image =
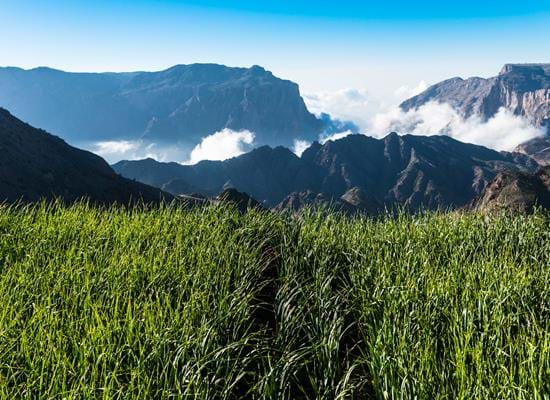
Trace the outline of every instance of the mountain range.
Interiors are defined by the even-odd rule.
[[[212,196],[230,187],[249,194],[265,207],[286,208],[296,208],[314,202],[334,202],[343,207],[349,206],[371,210],[379,210],[386,207],[403,206],[412,210],[462,207],[472,201],[499,172],[509,169],[535,171],[539,166],[532,158],[518,153],[497,152],[481,146],[463,143],[446,136],[427,136],[399,135],[392,133],[381,140],[362,135],[353,135],[323,144],[315,142],[299,157],[284,147],[272,148],[265,146],[235,158],[223,161],[203,161],[195,165],[188,166],[175,163],[163,163],[151,159],[119,162],[113,165],[114,170],[124,176],[162,189],[176,195],[194,193],[206,196]]]
[[[546,131],[546,135],[532,140],[519,146],[514,150],[533,156],[540,164],[550,164],[550,64],[506,64],[497,76],[488,78],[473,77],[466,79],[457,77],[446,80],[431,86],[423,92],[401,103],[400,107],[405,111],[416,109],[429,102],[435,101],[448,104],[465,117],[476,115],[486,120],[494,116],[500,108],[505,108],[514,114],[525,118],[533,125]]]
[[[48,128],[75,141],[135,139],[194,147],[205,136],[226,128],[234,130],[247,129],[256,133],[255,150],[225,161],[203,161],[193,165],[159,162],[152,159],[118,162],[112,168],[100,157],[70,146],[61,139],[21,122],[4,109],[0,109],[0,199],[10,201],[60,197],[69,202],[85,196],[99,203],[128,203],[135,199],[154,201],[172,198],[168,193],[197,200],[216,197],[219,193],[247,193],[267,208],[297,210],[306,205],[330,204],[344,211],[361,211],[374,214],[386,208],[405,207],[411,210],[461,208],[475,201],[483,207],[493,201],[502,187],[529,187],[513,183],[527,181],[539,166],[550,163],[550,140],[547,135],[521,145],[513,152],[499,152],[471,144],[462,143],[447,136],[420,136],[391,134],[381,139],[356,134],[322,143],[315,141],[320,132],[347,125],[324,114],[317,118],[307,110],[296,84],[277,78],[261,67],[231,68],[214,64],[178,65],[161,72],[105,73],[98,74],[70,73],[44,68],[32,69],[0,68],[0,104],[7,105],[34,124]],[[489,119],[502,107],[529,120],[535,126],[545,128],[549,123],[550,64],[507,64],[498,76],[491,78],[454,78],[435,85],[400,105],[405,110],[417,108],[431,101],[447,102],[465,117],[474,115]],[[288,149],[298,139],[314,141],[299,157]]]
[[[292,146],[295,139],[312,140],[317,138],[323,123],[307,110],[296,83],[278,78],[261,67],[235,68],[214,64],[178,65],[159,72],[105,73],[71,73],[42,67],[29,70],[10,67],[0,69],[0,105],[29,123],[55,133],[72,143],[95,141],[134,140],[140,139],[168,144],[178,144],[190,150],[204,137],[226,128],[234,130],[249,130],[256,135],[256,145]]]
[[[495,115],[501,107],[508,109],[516,115],[525,116],[535,127],[546,126],[550,123],[550,64],[506,64],[497,76],[489,78],[472,77],[467,79],[457,77],[449,79],[431,86],[423,92],[401,103],[400,107],[406,111],[417,108],[431,101],[436,101],[449,104],[466,117],[477,115],[487,119]]]
[[[11,115],[7,110],[0,108],[0,202],[34,202],[44,199],[48,200],[59,199],[66,203],[85,198],[97,204],[128,204],[139,201],[149,202],[158,202],[163,199],[170,200],[172,196],[150,186],[124,178],[116,174],[104,160],[95,154],[72,147],[59,138],[39,129],[34,128]]]

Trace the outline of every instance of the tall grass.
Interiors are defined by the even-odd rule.
[[[45,204],[28,207],[0,207],[0,397],[38,399],[149,399],[153,398],[250,399],[549,399],[550,391],[550,217],[540,211],[530,216],[451,214],[402,215],[375,220],[309,212],[299,218],[260,212],[241,214],[229,207],[198,208],[190,211],[176,206],[99,209],[83,203],[69,207]]]

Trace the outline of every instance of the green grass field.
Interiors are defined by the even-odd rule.
[[[530,216],[485,216],[473,214],[434,214],[373,220],[312,213],[299,218],[255,211],[241,216],[234,209],[217,207],[187,211],[175,206],[156,209],[99,209],[80,204],[75,206],[0,207],[0,398],[57,399],[348,399],[550,399],[550,217],[540,212]]]

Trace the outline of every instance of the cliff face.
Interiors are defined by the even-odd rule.
[[[313,140],[318,137],[322,123],[307,110],[296,83],[278,78],[261,67],[235,68],[214,64],[176,65],[164,71],[123,73],[71,73],[45,68],[26,70],[15,68],[0,68],[0,105],[32,124],[54,132],[69,141],[132,140],[141,138],[170,145],[176,143],[190,149],[204,137],[226,128],[234,130],[249,130],[255,133],[257,145],[292,145],[295,139]]]
[[[430,101],[436,101],[449,104],[467,118],[472,115],[478,115],[486,119],[491,117],[502,107],[506,108],[516,115],[524,116],[536,127],[548,126],[550,119],[550,64],[506,64],[498,75],[487,79],[476,77],[466,79],[454,78],[435,84],[422,93],[403,102],[400,106],[405,110],[415,109]]]

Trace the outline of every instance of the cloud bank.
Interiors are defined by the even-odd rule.
[[[235,131],[228,129],[223,130],[203,138],[201,142],[192,150],[189,159],[183,164],[195,164],[200,161],[205,160],[223,160],[241,155],[250,149],[255,137],[254,133],[247,130]]]
[[[169,146],[162,146],[155,143],[139,140],[132,141],[126,140],[118,141],[103,141],[92,143],[82,144],[82,147],[87,149],[99,155],[105,159],[110,163],[116,162],[120,160],[134,160],[148,158],[152,158],[158,161],[166,161],[181,160],[185,154],[185,150],[177,145]]]
[[[419,135],[433,135],[438,134],[450,136],[463,142],[472,143],[499,150],[511,150],[521,143],[543,134],[542,130],[534,127],[524,118],[512,114],[509,110],[502,108],[491,118],[486,121],[477,116],[472,116],[468,118],[464,118],[448,104],[430,102],[416,109],[405,112],[397,106],[391,108],[374,116],[371,120],[370,133],[378,137],[385,136],[388,132],[409,133]]]
[[[176,144],[166,145],[140,140],[105,141],[80,144],[80,146],[99,155],[111,163],[123,160],[135,160],[147,158],[152,158],[158,161],[175,161],[184,164],[194,164],[203,160],[223,160],[240,155],[251,149],[254,141],[254,133],[246,130],[236,131],[225,129],[205,137],[190,151],[189,147],[180,146]]]
[[[365,130],[368,126],[368,117],[376,105],[376,102],[371,97],[366,90],[358,89],[344,89],[333,92],[322,92],[311,94],[305,94],[303,97],[307,107],[315,115],[320,116],[324,113],[328,114],[333,118],[343,121],[351,121],[358,126],[359,130]]]
[[[498,150],[511,150],[521,143],[543,134],[542,130],[533,127],[527,120],[504,109],[499,110],[493,117],[486,121],[476,116],[465,118],[449,105],[435,102],[428,103],[415,110],[402,111],[397,104],[425,90],[429,85],[422,80],[415,86],[402,86],[395,90],[392,98],[383,101],[373,98],[364,90],[347,89],[334,92],[323,92],[304,96],[304,100],[311,111],[318,115],[325,113],[339,120],[350,121],[358,126],[360,133],[376,137],[382,137],[393,131],[400,134],[433,135],[447,135],[461,141],[485,146]],[[320,142],[341,138],[350,133],[348,129],[342,127],[341,131],[325,132],[318,137]]]

